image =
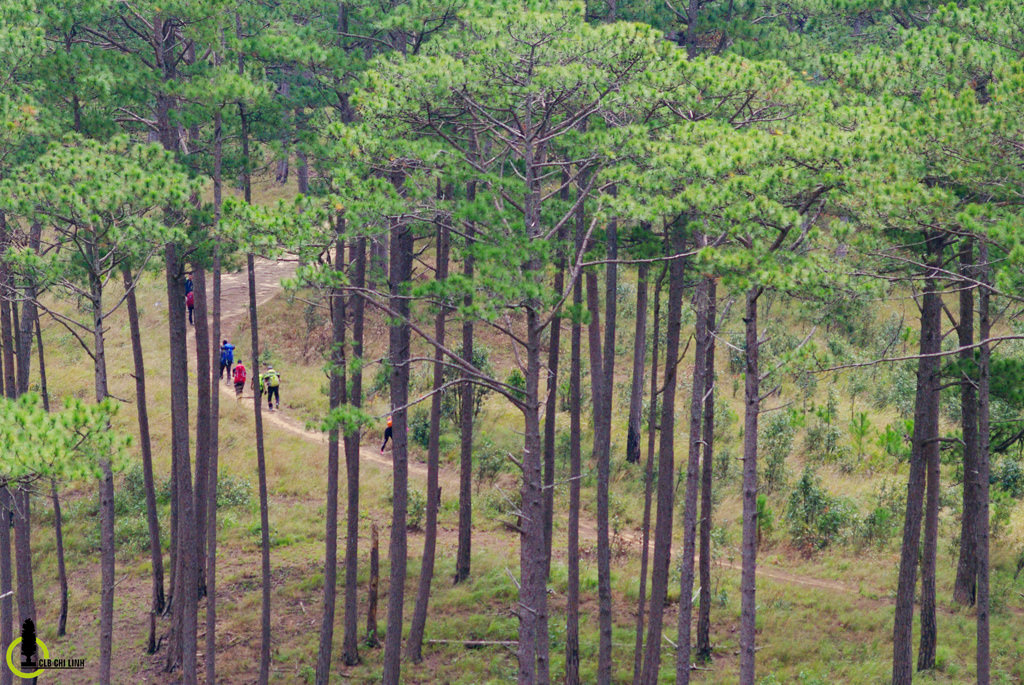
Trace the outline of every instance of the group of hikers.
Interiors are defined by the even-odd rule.
[[[234,352],[235,346],[224,339],[221,346],[219,377],[223,379],[227,371],[227,383],[234,383],[236,398],[241,398],[247,378],[247,371],[242,361],[234,362]],[[252,379],[252,389],[261,399],[263,394],[267,394],[268,406],[269,411],[280,410],[280,375],[271,364],[264,373]]]

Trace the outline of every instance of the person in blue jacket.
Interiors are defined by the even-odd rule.
[[[230,385],[232,378],[233,356],[234,345],[229,343],[225,338],[222,343],[220,357],[220,378],[224,378],[225,368],[227,371],[227,380]]]

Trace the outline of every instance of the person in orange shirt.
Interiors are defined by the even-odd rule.
[[[387,426],[384,435],[384,442],[381,448],[382,455],[389,440],[392,439],[393,432],[392,429],[392,417],[389,416],[387,420]]]

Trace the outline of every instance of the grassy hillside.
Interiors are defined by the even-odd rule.
[[[898,426],[908,383],[906,367],[879,367],[812,376],[779,375],[780,394],[768,400],[762,422],[762,476],[769,490],[759,562],[758,671],[764,683],[872,683],[887,680],[906,466],[887,427]],[[326,339],[324,311],[300,296],[269,288],[260,293],[262,345],[282,376],[283,413],[266,427],[273,573],[273,682],[312,682],[321,608],[326,447],[306,426],[325,411],[327,379],[321,368]],[[427,643],[424,664],[404,670],[404,682],[508,682],[515,678],[515,653],[506,645],[465,649],[462,639],[514,641],[518,546],[510,512],[519,492],[507,454],[521,450],[521,415],[500,399],[489,397],[477,426],[472,580],[452,587],[457,523],[457,431],[450,421],[443,422],[440,526],[437,567],[426,634]],[[259,650],[259,525],[251,402],[221,398],[218,668],[225,683],[254,682]],[[56,638],[56,565],[50,502],[37,496],[33,546],[40,635],[55,654],[88,658],[89,669],[98,663],[99,543],[97,497],[93,485],[75,482],[62,491],[71,591],[68,636]],[[696,673],[697,682],[735,682],[739,615],[741,378],[725,343],[719,345],[712,626],[715,660]],[[611,494],[617,679],[630,679],[643,505],[643,466],[625,464],[624,454],[635,293],[634,274],[628,272],[620,290]],[[136,462],[118,478],[117,499],[118,574],[114,643],[116,681],[172,683],[175,678],[162,672],[163,653],[147,657],[149,565],[140,465]],[[1007,498],[994,508],[992,655],[997,682],[1024,682],[1024,579],[1012,575],[1024,546],[1024,503]],[[938,669],[926,679],[950,683],[971,682],[974,657],[974,615],[951,603],[960,498],[954,463],[944,464],[938,576],[939,620]],[[169,385],[195,381],[167,377],[166,299],[161,277],[144,279],[139,289],[154,456],[161,490],[162,543],[168,545]],[[371,527],[380,529],[381,607],[386,605],[391,480],[386,458],[375,460],[383,422],[364,436],[360,537],[360,611],[364,613]],[[555,545],[550,592],[552,673],[562,671],[566,574],[568,414],[559,407]],[[594,465],[584,463],[581,675],[585,683],[594,679],[597,649]],[[854,330],[820,326],[816,339],[838,356],[870,357],[895,316],[913,317],[914,303],[903,297],[849,317]],[[53,323],[43,324],[52,397],[91,396],[92,367],[71,336]],[[112,394],[125,400],[114,427],[135,434],[134,387],[125,313],[111,320],[108,345]],[[779,351],[809,331],[809,313],[773,303],[769,346]],[[380,675],[381,650],[363,647],[361,666],[333,670],[337,682],[374,682]],[[800,485],[805,496],[825,494],[829,510],[808,513],[810,525],[793,534],[790,500]],[[502,340],[481,326],[479,339],[501,379],[513,371],[516,362]],[[379,364],[369,364],[364,375],[372,413],[387,413],[387,389],[378,376]],[[367,358],[386,356],[387,324],[373,312],[367,326]],[[414,463],[411,472],[411,523],[423,522],[423,463]],[[249,360],[248,321],[229,315],[224,333]],[[677,466],[686,459],[687,401],[678,403]],[[422,535],[414,529],[410,537],[409,588],[417,582]],[[426,410],[413,409],[413,459],[425,459],[425,443],[417,441]],[[679,576],[675,569],[665,634],[673,640]],[[413,397],[428,390],[431,374],[426,365],[413,370]],[[88,670],[62,672],[56,682],[91,683],[96,675]],[[735,306],[721,328],[721,340],[732,341],[740,324]],[[683,359],[679,396],[688,399],[690,358]],[[944,431],[955,430],[955,414],[944,415]],[[568,335],[563,335],[563,362],[568,365]],[[800,479],[806,467],[813,467],[816,478]],[[166,632],[170,620],[161,617],[157,632]],[[675,663],[671,647],[663,655],[666,664]],[[412,355],[428,350],[418,341]],[[407,592],[409,617],[414,593]]]

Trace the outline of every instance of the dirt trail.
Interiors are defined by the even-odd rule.
[[[226,331],[231,326],[248,316],[248,280],[246,270],[222,274],[222,330]],[[757,576],[779,582],[858,596],[863,601],[879,605],[892,605],[890,599],[876,599],[860,596],[859,588],[836,581],[791,573],[781,569],[758,564]],[[262,305],[274,298],[282,289],[281,281],[294,275],[297,265],[297,261],[256,259],[255,278],[258,291],[257,306]],[[318,444],[326,445],[327,440],[325,434],[306,429],[303,424],[283,411],[270,412],[264,411],[263,419],[278,428]],[[362,460],[388,468],[392,467],[392,459],[371,447],[360,447]],[[458,472],[441,467],[439,474],[440,484],[450,491],[458,489]],[[597,540],[597,527],[592,521],[580,520],[580,539]],[[426,464],[410,461],[408,467],[410,475],[426,480]],[[235,400],[233,386],[220,382],[219,386],[223,401]],[[642,537],[632,533],[623,533],[619,537],[638,549],[642,545]],[[738,571],[742,569],[741,565],[723,560],[715,561],[718,567]],[[195,350],[194,344],[189,344],[190,359],[194,364]],[[1015,606],[1014,613],[1023,612]]]

